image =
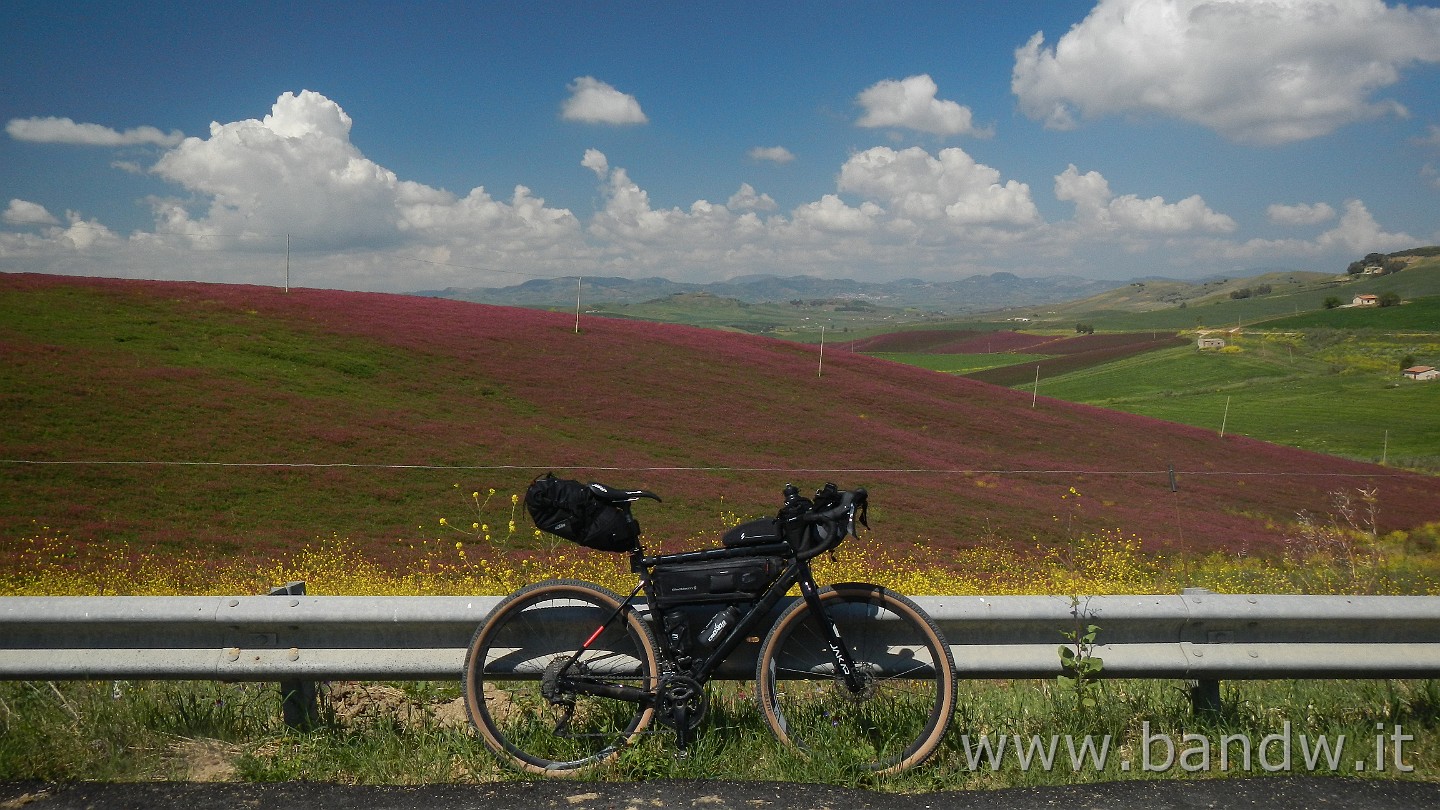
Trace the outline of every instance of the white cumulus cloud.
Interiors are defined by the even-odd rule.
[[[292,233],[312,247],[397,245],[421,235],[431,240],[461,239],[493,249],[520,234],[536,239],[559,238],[579,225],[569,210],[548,208],[525,187],[518,186],[509,202],[498,202],[479,186],[461,199],[448,191],[405,180],[365,157],[349,138],[352,120],[337,103],[314,91],[282,94],[266,117],[210,126],[209,138],[190,137],[160,158],[151,171],[209,202],[203,213],[195,216],[186,206],[168,199],[155,202],[158,232],[208,238],[263,238]]]
[[[756,161],[766,161],[784,165],[793,161],[795,157],[791,151],[782,146],[762,147],[757,146],[749,150],[748,157]]]
[[[722,201],[659,204],[638,180],[598,149],[586,149],[571,168],[578,182],[595,177],[597,208],[583,221],[566,209],[552,207],[526,184],[500,195],[478,186],[462,194],[404,179],[370,159],[350,140],[352,121],[338,103],[316,92],[283,93],[263,117],[211,124],[207,133],[167,148],[146,172],[172,186],[170,196],[149,196],[155,226],[122,236],[72,210],[54,214],[38,203],[16,198],[0,209],[0,270],[278,284],[293,270],[297,286],[396,291],[513,284],[524,278],[606,274],[695,280],[753,273],[802,273],[853,278],[948,277],[975,272],[1057,270],[1106,279],[1165,266],[1179,273],[1214,270],[1216,260],[1286,262],[1302,256],[1342,267],[1356,255],[1415,246],[1417,239],[1384,229],[1357,199],[1337,213],[1324,203],[1276,204],[1268,210],[1270,226],[1327,223],[1314,239],[1235,239],[1239,225],[1197,195],[1176,201],[1114,192],[1102,174],[1070,167],[1054,178],[1054,196],[1074,205],[1074,217],[1048,223],[1039,213],[1028,184],[978,162],[966,150],[876,147],[848,155],[834,175],[834,185],[782,204],[746,182]]]
[[[1386,5],[1380,0],[1101,0],[1088,16],[1048,47],[1042,31],[1017,50],[1011,85],[1023,113],[1056,129],[1074,128],[1082,119],[1131,114],[1153,114],[1197,123],[1236,141],[1272,144],[1314,138],[1352,122],[1408,113],[1397,101],[1375,97],[1378,91],[1398,83],[1402,69],[1418,63],[1440,62],[1440,9]]]
[[[1012,180],[1001,183],[999,171],[978,163],[961,148],[946,148],[933,156],[918,146],[898,151],[887,147],[875,147],[851,156],[840,169],[839,190],[854,192],[882,202],[891,215],[917,222],[941,221],[961,225],[999,225],[1022,226],[1037,222],[1039,217],[1027,184]]]
[[[758,210],[767,211],[775,210],[778,206],[775,200],[767,194],[759,193],[748,183],[742,183],[736,193],[730,197],[725,206],[732,211],[754,211]]]
[[[872,229],[883,211],[878,205],[868,201],[857,207],[848,206],[838,195],[826,194],[820,200],[797,207],[792,213],[795,224],[804,228],[833,233],[860,233]]]
[[[1283,260],[1292,261],[1299,257],[1319,258],[1328,261],[1337,271],[1357,256],[1375,252],[1388,252],[1416,246],[1419,240],[1405,232],[1387,232],[1374,218],[1362,201],[1354,199],[1345,202],[1344,210],[1335,226],[1312,240],[1288,239],[1253,239],[1237,244],[1226,244],[1218,247],[1217,254],[1238,261]]]
[[[176,130],[166,133],[153,126],[143,126],[121,131],[98,124],[76,122],[66,117],[34,117],[11,119],[6,126],[6,132],[16,140],[43,143],[56,143],[88,146],[113,147],[140,145],[174,146],[183,140],[184,134]]]
[[[58,225],[60,221],[43,206],[29,201],[18,199],[11,199],[5,211],[0,216],[0,221],[12,225]]]
[[[609,84],[589,76],[575,78],[568,88],[571,94],[562,105],[562,117],[566,120],[587,123],[618,125],[634,125],[648,123],[648,119],[636,98],[632,95],[621,92]]]
[[[481,186],[461,195],[399,177],[368,158],[350,141],[351,119],[337,103],[314,91],[282,94],[264,118],[211,124],[207,137],[189,137],[157,159],[150,172],[184,191],[176,196],[150,198],[156,227],[130,236],[132,247],[154,251],[176,267],[188,257],[200,277],[227,272],[227,266],[248,268],[238,279],[250,280],[273,270],[257,258],[294,243],[297,265],[306,265],[311,279],[323,273],[331,287],[373,289],[419,289],[464,284],[466,276],[490,268],[512,268],[518,255],[561,276],[570,266],[556,256],[585,255],[580,224],[569,210],[552,208],[521,184],[506,198],[496,198]],[[133,249],[126,257],[145,255]]]
[[[1273,204],[1267,207],[1267,219],[1273,224],[1299,226],[1319,224],[1335,218],[1336,214],[1333,206],[1323,203],[1290,205],[1282,204]]]
[[[1065,171],[1055,177],[1055,194],[1057,199],[1074,203],[1077,222],[1092,229],[1159,234],[1179,234],[1193,232],[1229,233],[1238,227],[1233,219],[1210,209],[1201,197],[1193,195],[1176,203],[1168,203],[1161,197],[1142,198],[1133,194],[1117,196],[1111,191],[1107,180],[1098,172],[1092,171],[1082,174],[1072,163]]]
[[[928,74],[920,74],[900,80],[883,80],[862,91],[855,101],[865,112],[857,122],[858,126],[870,128],[898,127],[943,136],[969,134],[989,134],[974,127],[972,110],[953,101],[937,98],[938,86]]]
[[[41,233],[0,233],[0,259],[21,257],[32,259],[48,257],[54,259],[64,272],[76,269],[69,265],[69,261],[82,254],[89,254],[91,258],[107,258],[106,253],[119,247],[124,242],[118,235],[101,223],[73,211],[67,211],[64,225],[57,220],[43,227]],[[4,220],[10,225],[9,214],[17,201],[12,201]],[[21,213],[34,213],[26,205],[19,208]]]
[[[1384,230],[1361,200],[1348,200],[1345,205],[1345,211],[1334,229],[1323,234],[1317,242],[1322,249],[1341,248],[1357,255],[1373,252],[1388,252],[1413,247],[1420,241],[1405,232],[1391,233]]]

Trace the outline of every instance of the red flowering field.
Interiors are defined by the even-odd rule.
[[[968,340],[983,334],[972,330],[938,329],[919,329],[888,333],[858,339],[851,342],[851,350],[863,353],[906,353],[911,352],[942,353],[938,347]]]
[[[1090,335],[1066,339],[1034,348],[1033,352],[1057,355],[1048,359],[1009,366],[987,369],[967,374],[970,378],[997,385],[1008,386],[1021,385],[1034,380],[1039,365],[1041,377],[1050,377],[1098,365],[1153,350],[1183,345],[1188,341],[1171,333],[1163,337],[1151,337],[1150,333],[1130,334]]]
[[[1051,346],[1067,339],[1048,335],[1030,334],[1004,330],[987,333],[981,333],[966,339],[945,344],[934,349],[938,353],[965,354],[980,354],[1000,352],[1051,354]]]
[[[42,532],[68,537],[77,549],[258,556],[334,535],[348,539],[379,559],[437,534],[438,517],[461,515],[470,492],[495,489],[501,502],[543,472],[657,491],[666,501],[637,508],[650,542],[671,548],[713,540],[730,519],[771,513],[784,483],[870,487],[875,541],[908,549],[919,542],[936,566],[964,567],[965,549],[983,545],[1059,544],[1078,532],[1120,531],[1147,546],[1262,553],[1283,542],[1298,512],[1324,512],[1335,490],[1377,486],[1382,531],[1440,520],[1440,480],[1102,409],[1041,398],[989,384],[844,353],[826,354],[820,375],[818,348],[756,336],[634,321],[583,318],[577,335],[573,315],[400,295],[0,274],[0,348],[6,371],[0,387],[1,556]]]

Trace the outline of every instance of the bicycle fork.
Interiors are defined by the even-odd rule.
[[[820,627],[823,639],[831,654],[835,665],[849,691],[853,694],[860,694],[865,688],[863,676],[859,673],[835,623],[824,606],[812,577],[807,576],[799,582],[802,594],[815,620]]]

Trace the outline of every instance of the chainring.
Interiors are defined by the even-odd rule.
[[[703,685],[695,679],[684,675],[670,674],[663,676],[656,695],[659,699],[656,716],[661,723],[671,728],[679,729],[681,708],[684,710],[687,731],[692,732],[698,730],[708,709],[709,697]]]

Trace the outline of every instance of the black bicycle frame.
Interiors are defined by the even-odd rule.
[[[621,604],[575,653],[558,675],[569,689],[580,693],[639,703],[654,701],[656,690],[580,678],[566,677],[565,672],[601,633],[626,611],[633,609],[632,603],[641,590],[645,591],[652,615],[658,610],[658,601],[655,597],[648,573],[658,564],[762,556],[774,554],[790,555],[790,561],[785,570],[726,635],[716,644],[708,657],[691,668],[687,675],[704,684],[761,622],[768,617],[793,585],[797,584],[816,621],[820,624],[823,637],[848,688],[853,692],[860,693],[864,685],[837,627],[824,608],[809,563],[809,556],[795,553],[786,542],[751,547],[711,549],[643,558],[637,551],[632,558],[632,568],[642,575],[642,581]],[[686,602],[677,602],[676,607],[686,606]]]

